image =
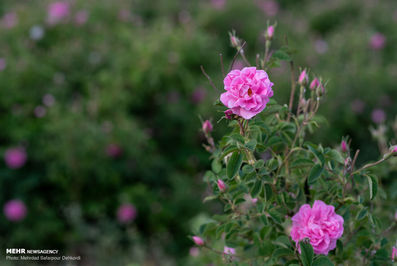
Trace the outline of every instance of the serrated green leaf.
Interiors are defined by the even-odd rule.
[[[227,175],[229,178],[233,178],[238,172],[242,164],[243,157],[242,153],[236,152],[234,152],[228,162],[227,167]]]
[[[280,60],[290,61],[291,59],[291,58],[287,53],[282,50],[278,50],[274,53],[273,53],[272,57],[273,57]]]
[[[334,266],[334,265],[330,259],[328,257],[324,256],[321,256],[314,260],[314,261],[312,265],[313,266]]]
[[[301,251],[301,255],[300,255],[303,265],[304,266],[311,266],[313,262],[314,253],[313,248],[311,245],[311,244],[301,241],[299,243]]]
[[[247,144],[246,142],[245,147],[252,151],[254,151],[257,144],[257,141],[253,139],[254,140],[250,140]]]
[[[254,185],[251,191],[251,195],[254,199],[260,192],[262,187],[262,182],[261,180],[257,180]]]
[[[275,258],[287,256],[294,256],[294,254],[293,250],[286,248],[278,248],[273,252],[272,256]]]

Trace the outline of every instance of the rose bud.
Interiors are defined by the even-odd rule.
[[[202,129],[205,134],[207,134],[211,132],[212,132],[213,128],[213,127],[210,121],[208,120],[206,120],[202,125]]]
[[[345,140],[342,140],[341,144],[341,148],[342,152],[346,153],[348,151],[347,144]]]
[[[227,109],[229,110],[224,111],[225,117],[226,119],[231,120],[232,118],[233,113],[231,109]]]
[[[392,252],[392,262],[393,260],[394,262],[397,257],[397,248],[394,246],[393,245]]]
[[[390,150],[393,155],[393,156],[397,156],[397,145],[393,146],[390,148]]]
[[[204,244],[204,240],[201,238],[197,236],[193,236],[192,238],[195,244],[199,246],[203,246]]]
[[[272,25],[268,27],[266,31],[266,34],[265,35],[267,39],[272,39],[272,38],[274,34],[275,29],[273,25]]]
[[[221,192],[224,192],[226,190],[226,186],[224,182],[220,179],[218,179],[217,184],[218,187]]]
[[[314,78],[312,82],[311,82],[309,87],[311,91],[312,90],[313,90],[320,86],[320,82],[319,82],[318,78]]]
[[[298,83],[301,85],[303,85],[307,83],[308,81],[308,77],[306,69],[304,69],[300,74],[298,79]]]

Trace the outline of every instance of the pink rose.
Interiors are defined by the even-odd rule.
[[[117,213],[117,218],[120,223],[124,223],[124,224],[128,223],[132,221],[136,218],[137,214],[136,207],[131,204],[123,204],[118,208]]]
[[[25,218],[27,211],[25,204],[22,201],[18,200],[9,200],[4,206],[4,213],[8,220],[16,222],[17,221],[23,220]]]
[[[233,70],[227,74],[224,80],[224,84],[226,92],[220,95],[220,101],[226,106],[231,109],[233,113],[246,119],[250,119],[259,113],[264,110],[269,100],[269,98],[273,96],[273,92],[272,88],[273,84],[269,79],[267,73],[263,70],[257,70],[256,67],[246,67],[241,70]]]
[[[236,253],[236,250],[233,248],[229,248],[231,247],[224,246],[224,254],[233,255],[237,254]]]
[[[11,148],[7,150],[6,150],[5,154],[4,159],[8,167],[12,169],[16,169],[20,168],[25,164],[27,159],[27,155],[25,149],[20,147],[16,147],[18,148]]]
[[[48,22],[51,24],[56,24],[60,22],[62,20],[69,16],[70,10],[69,4],[70,3],[66,2],[58,1],[60,2],[55,2],[50,4],[48,7]]]
[[[220,179],[217,180],[217,185],[220,192],[224,192],[226,189],[226,184]]]
[[[344,229],[343,227],[344,219],[339,215],[335,213],[335,208],[331,205],[326,205],[323,201],[315,200],[312,209],[308,203],[300,207],[299,212],[292,217],[292,224],[291,237],[299,249],[299,241],[308,238],[316,254],[322,254],[327,255],[329,251],[335,249],[337,239],[341,237]]]

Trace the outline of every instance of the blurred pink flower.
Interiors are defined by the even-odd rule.
[[[314,90],[318,87],[320,86],[320,80],[319,82],[318,78],[314,78],[310,84],[309,86],[310,90]]]
[[[371,112],[371,117],[373,122],[378,124],[383,123],[386,119],[386,112],[385,114],[384,110],[380,109],[374,109],[372,113]]]
[[[47,20],[49,24],[56,24],[60,22],[64,19],[69,16],[70,12],[70,7],[68,2],[64,1],[60,1],[49,4],[47,12],[48,13],[47,18]]]
[[[355,99],[351,104],[351,108],[354,113],[359,114],[363,113],[365,107],[365,103],[361,100],[359,99]]]
[[[190,256],[195,257],[199,256],[200,251],[199,248],[195,247],[191,247],[189,251]]]
[[[273,25],[271,25],[267,28],[266,32],[266,36],[270,39],[272,39],[272,38],[274,34],[275,29]]]
[[[14,222],[23,220],[26,216],[27,212],[27,209],[24,203],[20,200],[15,199],[9,201],[4,205],[4,209],[3,210],[5,215],[7,219]]]
[[[199,246],[203,246],[204,244],[204,240],[201,238],[197,236],[193,236],[192,238],[195,244]]]
[[[6,67],[6,60],[4,58],[0,58],[0,71],[3,71]]]
[[[392,249],[392,261],[394,261],[397,257],[397,249],[394,245]]]
[[[118,157],[122,154],[122,150],[121,148],[118,144],[113,143],[109,144],[106,148],[106,152],[108,156],[114,158]]]
[[[226,2],[226,0],[211,0],[211,5],[216,9],[220,10],[224,9]]]
[[[325,40],[319,39],[315,41],[315,49],[318,54],[323,54],[327,52],[328,50],[328,44]]]
[[[343,153],[344,151],[344,153],[348,151],[348,149],[347,144],[345,140],[342,140],[341,145],[341,149]]]
[[[304,69],[300,74],[298,79],[298,83],[303,85],[307,83],[308,81],[308,77],[306,69]]]
[[[316,200],[311,208],[309,204],[305,204],[300,207],[299,212],[292,217],[292,227],[291,234],[292,240],[296,242],[296,245],[300,251],[299,241],[301,241],[308,238],[316,254],[321,254],[328,255],[328,252],[334,249],[337,241],[342,235],[344,230],[343,226],[344,220],[340,215],[336,214],[334,206],[326,204],[320,200]]]
[[[17,147],[13,148],[10,148],[6,150],[4,157],[5,162],[9,168],[13,169],[17,169],[22,167],[26,162],[27,158],[27,155],[25,149],[21,147]]]
[[[34,109],[34,113],[36,117],[41,118],[45,116],[46,115],[46,111],[45,107],[41,106],[38,106]]]
[[[1,20],[1,23],[4,28],[8,28],[8,29],[12,28],[16,26],[18,22],[18,18],[15,12],[9,12],[4,15]]]
[[[206,90],[204,88],[200,87],[197,87],[192,93],[191,99],[194,104],[198,104],[202,102],[205,99],[206,95]]]
[[[233,248],[229,248],[231,247],[224,246],[224,254],[233,255],[237,254],[236,253],[236,250]]]
[[[42,101],[44,105],[48,107],[52,106],[55,102],[55,98],[54,97],[52,94],[45,94],[43,97]]]
[[[77,12],[74,18],[74,21],[76,25],[83,25],[87,22],[89,15],[88,11],[84,10],[81,10]]]
[[[134,205],[127,203],[128,204],[123,204],[118,208],[117,213],[117,218],[119,222],[125,224],[135,220],[135,219],[137,215],[137,211]]]
[[[202,125],[202,129],[205,134],[207,134],[211,132],[212,132],[213,128],[212,124],[209,120],[205,120],[207,121],[204,121]]]
[[[224,192],[226,189],[226,184],[220,179],[217,180],[217,185],[220,192]]]
[[[231,109],[233,113],[246,119],[250,119],[264,110],[268,102],[273,95],[273,91],[272,88],[273,84],[269,79],[267,73],[263,70],[257,70],[256,67],[246,67],[241,70],[233,70],[227,74],[224,80],[224,88],[227,92],[222,93],[219,100],[227,107]]]
[[[257,198],[252,198],[251,202],[254,204],[256,204],[258,200]]]
[[[276,1],[272,0],[264,0],[266,1],[261,1],[259,4],[262,9],[267,16],[272,17],[276,15],[278,13],[279,9],[279,5]]]
[[[371,36],[370,43],[371,48],[375,50],[379,50],[383,48],[384,48],[386,41],[386,37],[381,33],[378,32]]]

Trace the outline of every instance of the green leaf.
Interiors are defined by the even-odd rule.
[[[204,198],[203,202],[205,202],[213,200],[219,197],[216,195],[210,195],[212,196],[208,196]]]
[[[321,164],[316,164],[311,170],[308,177],[308,184],[311,185],[315,183],[317,181],[321,174],[323,170],[323,166],[319,165]]]
[[[378,182],[376,177],[372,175],[366,175],[369,185],[370,200],[374,199],[377,193],[378,187]]]
[[[366,208],[365,208],[361,210],[358,214],[356,219],[359,220],[363,219],[367,214],[368,212]]]
[[[242,164],[243,157],[242,153],[236,152],[234,152],[229,160],[229,161],[227,165],[227,175],[229,178],[233,178],[238,172]]]
[[[314,147],[310,145],[306,145],[308,148],[316,157],[321,163],[323,166],[325,161],[323,154],[315,149]]]
[[[212,162],[211,167],[212,165],[212,170],[217,174],[219,174],[222,169],[222,165],[218,160],[214,159]]]
[[[253,139],[254,140],[250,140],[247,144],[246,142],[245,147],[247,147],[249,150],[254,151],[257,144],[257,141]]]
[[[301,258],[303,265],[304,266],[311,266],[313,262],[313,258],[314,254],[313,248],[311,245],[311,244],[301,241],[299,243],[301,250]]]
[[[338,151],[334,150],[330,150],[326,155],[327,156],[331,159],[336,161],[341,164],[344,164],[344,160],[342,156]]]
[[[312,166],[314,164],[313,160],[308,159],[304,158],[299,158],[301,159],[298,159],[293,162],[292,161],[291,168],[299,168],[303,167]]]
[[[276,58],[280,60],[290,61],[291,59],[291,57],[285,52],[281,50],[278,50],[274,53],[273,53],[272,57]]]
[[[271,186],[269,184],[265,184],[264,186],[265,196],[266,201],[269,201],[271,199],[273,191],[272,190]]]
[[[294,254],[293,250],[286,248],[278,248],[273,252],[272,256],[275,258],[287,256],[294,256]]]
[[[315,266],[334,266],[333,262],[327,257],[325,256],[321,256],[314,260],[314,261],[312,265]]]
[[[262,186],[262,182],[261,180],[257,180],[254,185],[251,191],[251,195],[254,199],[256,197],[261,190]]]

